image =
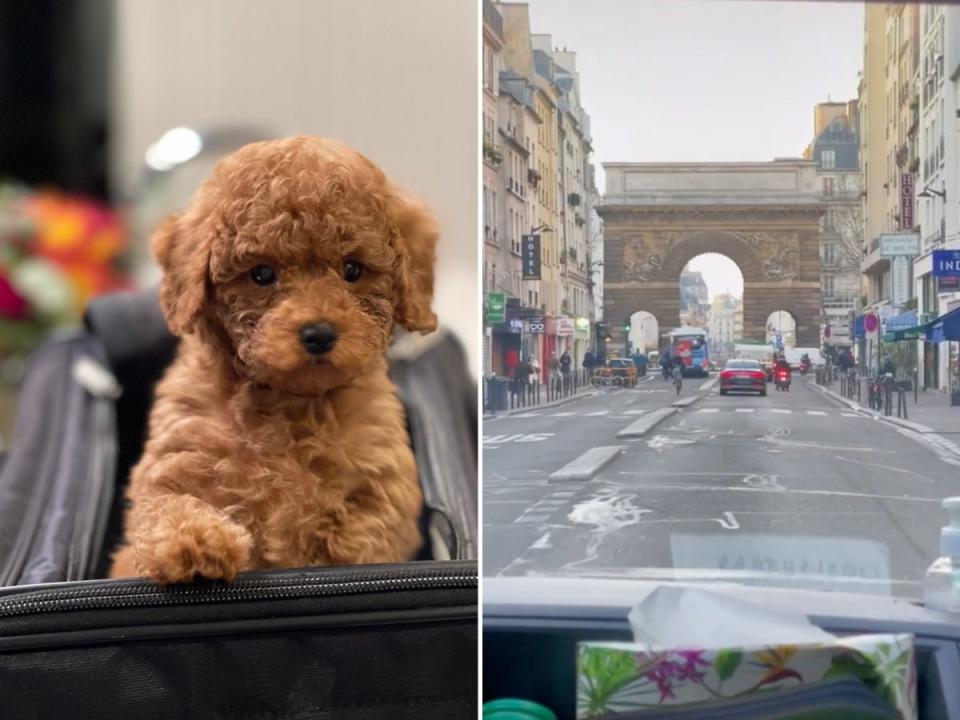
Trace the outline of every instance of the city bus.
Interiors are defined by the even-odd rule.
[[[669,333],[671,357],[680,357],[683,362],[682,374],[686,377],[696,376],[703,377],[708,376],[709,360],[707,334],[702,328],[685,326],[675,329]]]

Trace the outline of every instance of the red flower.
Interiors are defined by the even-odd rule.
[[[29,307],[25,299],[19,295],[4,275],[0,272],[0,316],[13,320],[21,319],[28,314]]]

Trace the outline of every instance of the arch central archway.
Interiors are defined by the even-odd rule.
[[[641,308],[658,316],[662,335],[679,316],[678,278],[682,269],[695,256],[713,251],[727,256],[739,267],[743,277],[743,341],[764,342],[767,318],[773,311],[788,311],[796,320],[796,343],[803,346],[819,346],[820,281],[819,220],[824,208],[819,202],[814,163],[806,161],[777,161],[769,163],[655,164],[604,164],[608,191],[598,210],[604,221],[604,314],[615,343],[623,344],[625,322],[632,312]]]

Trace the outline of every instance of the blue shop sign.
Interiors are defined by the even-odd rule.
[[[934,277],[943,277],[956,276],[960,275],[960,250],[935,250],[932,254],[932,268]]]

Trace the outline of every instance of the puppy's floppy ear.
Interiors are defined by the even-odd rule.
[[[180,217],[171,214],[159,225],[151,239],[152,250],[164,273],[160,286],[160,303],[169,327],[175,335],[185,335],[192,332],[202,309],[205,299],[210,251],[209,244],[198,232],[185,232]]]
[[[437,318],[431,309],[434,281],[435,250],[438,237],[438,228],[435,218],[422,204],[410,198],[394,193],[388,200],[388,211],[391,223],[395,230],[395,244],[398,256],[395,279],[396,297],[394,308],[394,321],[411,331],[430,332],[437,328]]]

